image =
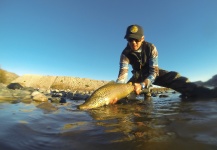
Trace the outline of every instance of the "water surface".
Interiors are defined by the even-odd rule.
[[[144,150],[142,149],[151,150],[155,149],[164,150],[181,150],[185,149],[206,150],[217,150],[217,99],[190,100],[186,101],[181,100],[177,94],[172,94],[165,98],[153,97],[148,100],[136,100],[125,102],[118,104],[87,111],[79,110],[75,107],[85,101],[83,100],[74,101],[69,99],[66,104],[54,104],[57,109],[46,110],[36,106],[40,103],[20,103],[0,102],[0,149],[3,150],[50,150],[73,150],[79,149],[97,150],[106,149]]]

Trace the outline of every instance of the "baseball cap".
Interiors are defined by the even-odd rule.
[[[127,31],[126,29],[126,34],[124,38],[126,39],[133,38],[139,40],[141,39],[144,34],[143,28],[141,26],[134,24],[136,25],[132,25],[128,26]]]

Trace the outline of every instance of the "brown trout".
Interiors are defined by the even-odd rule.
[[[113,104],[114,104],[119,100],[126,97],[132,92],[134,91],[134,85],[133,87],[132,83],[124,84],[126,83],[121,83],[109,82],[95,91],[94,92],[84,103],[78,106],[78,108],[83,110],[87,109],[91,109],[106,105]]]

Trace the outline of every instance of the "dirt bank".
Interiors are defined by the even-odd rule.
[[[107,83],[109,81],[101,80],[96,80],[92,79],[75,77],[61,76],[50,76],[34,75],[28,74],[30,75],[24,75],[19,77],[12,81],[12,83],[19,83],[23,86],[26,87],[30,87],[48,89],[55,89],[66,90],[68,89],[73,91],[76,90],[83,90],[90,91],[95,90],[101,86]]]

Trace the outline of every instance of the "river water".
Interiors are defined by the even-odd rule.
[[[170,94],[169,97],[162,98],[156,97],[145,100],[141,99],[137,100],[127,101],[117,104],[86,111],[76,109],[76,107],[85,101],[83,100],[69,100],[65,105],[56,104],[57,110],[47,110],[37,107],[38,103],[33,102],[29,103],[18,103],[0,102],[0,149],[5,150],[79,150],[87,149],[90,150],[109,150],[113,149],[136,150],[181,150],[185,149],[198,150],[217,150],[217,99],[206,99],[188,100],[184,101],[180,99],[178,94]]]

